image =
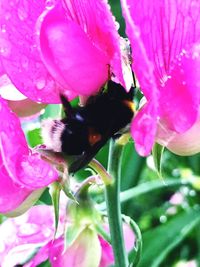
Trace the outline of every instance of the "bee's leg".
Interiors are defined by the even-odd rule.
[[[71,173],[74,173],[79,170],[86,166],[95,156],[100,149],[105,145],[109,138],[103,138],[92,146],[91,146],[89,150],[86,151],[81,155],[70,165],[68,170],[70,174]]]

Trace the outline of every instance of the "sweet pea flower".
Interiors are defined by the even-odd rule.
[[[117,25],[113,17],[108,4],[106,0],[94,0],[90,1],[72,0],[38,0],[22,1],[14,0],[10,2],[6,0],[2,0],[0,7],[0,53],[1,63],[0,70],[6,73],[14,85],[26,96],[35,101],[46,103],[60,103],[59,93],[61,92],[71,99],[78,95],[83,95],[87,96],[98,91],[110,77],[114,73],[115,79],[128,89],[131,85],[126,83],[125,74],[123,71],[124,60],[120,50],[122,40],[117,32]]]
[[[56,240],[50,248],[50,261],[52,266],[55,267],[71,266],[76,267],[107,267],[114,264],[114,257],[111,245],[107,241],[97,234],[96,230],[90,225],[85,227],[77,237],[73,243],[66,250],[64,247],[64,240],[62,237]],[[131,229],[127,224],[123,224],[123,231],[124,233],[126,250],[129,252],[134,246],[135,241],[135,237]],[[105,228],[108,228],[108,225],[105,225]]]
[[[65,219],[64,209],[61,209],[59,224],[59,226],[56,239],[54,239],[54,215],[52,206],[40,205],[31,208],[24,214],[16,218],[8,219],[0,225],[0,232],[1,236],[0,243],[0,255],[1,267],[12,267],[18,264],[23,264],[24,267],[35,267],[44,261],[49,260],[52,267],[66,266],[81,267],[106,267],[115,262],[111,245],[99,235],[91,225],[84,227],[75,240],[70,246],[66,248],[63,233],[64,226],[66,222]],[[130,251],[134,245],[135,239],[133,232],[128,225],[124,224],[123,226],[127,251]]]
[[[137,151],[143,156],[149,154],[156,137],[158,122],[171,132],[179,134],[185,133],[188,130],[196,123],[198,117],[200,92],[200,44],[200,2],[197,0],[163,0],[165,1],[155,0],[151,1],[145,0],[140,1],[130,0],[121,0],[124,15],[126,22],[126,31],[132,45],[133,57],[133,63],[132,67],[140,84],[141,89],[145,96],[147,102],[139,111],[132,125],[132,134],[136,144]]]
[[[44,190],[46,186],[58,179],[58,172],[46,162],[41,159],[39,154],[31,151],[28,146],[23,132],[21,128],[19,120],[15,114],[11,112],[6,101],[0,98],[0,112],[1,116],[0,133],[0,163],[1,169],[0,192],[0,212],[10,216],[15,216],[20,214],[27,210],[40,196]]]
[[[44,247],[53,239],[54,235],[54,219],[53,208],[50,206],[38,205],[40,206],[35,206],[22,215],[16,218],[8,219],[0,225],[0,233],[1,237],[0,242],[0,257],[1,267],[12,267],[18,264],[23,264],[36,254],[40,249]],[[42,252],[38,258],[34,260],[34,266],[36,266],[48,258],[48,251],[43,248]]]

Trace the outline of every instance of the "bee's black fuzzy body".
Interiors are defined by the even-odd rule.
[[[57,135],[57,129],[61,129],[58,136],[61,142],[60,151],[69,155],[77,155],[79,156],[75,162],[73,162],[69,168],[69,172],[75,172],[87,165],[96,154],[109,139],[118,135],[118,132],[131,122],[133,115],[132,101],[133,99],[133,88],[128,92],[120,85],[109,80],[106,92],[103,91],[96,95],[89,97],[84,107],[72,108],[67,99],[63,96],[61,96],[62,103],[67,117],[59,121],[54,121],[54,126],[51,127],[51,136]]]

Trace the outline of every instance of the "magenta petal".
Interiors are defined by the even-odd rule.
[[[15,180],[17,175],[16,168],[17,164],[21,159],[22,155],[25,154],[27,155],[29,152],[25,137],[23,132],[21,128],[19,120],[14,113],[9,110],[8,106],[6,101],[1,98],[0,99],[0,103],[1,107],[0,112],[1,116],[0,133],[0,151],[3,157],[4,165],[5,165],[10,176],[11,177]],[[8,171],[11,170],[12,168],[12,171]]]
[[[131,126],[131,131],[133,138],[135,142],[136,149],[141,156],[145,156],[150,153],[155,139],[156,129],[156,121],[158,114],[158,99],[159,93],[158,89],[153,72],[153,68],[152,64],[149,60],[148,55],[144,46],[142,42],[139,28],[135,24],[133,20],[133,14],[130,12],[133,12],[133,5],[126,1],[122,0],[123,12],[124,16],[126,20],[126,31],[131,43],[133,51],[133,63],[132,67],[136,75],[141,87],[141,89],[149,102],[145,107],[141,109],[134,119]]]
[[[40,37],[40,46],[44,62],[50,72],[55,79],[60,82],[61,85],[79,94],[88,95],[95,92],[105,83],[108,78],[108,59],[104,53],[96,48],[80,26],[74,22],[66,20],[66,16],[63,10],[56,6],[53,10],[49,11],[43,19],[43,22],[41,26]]]
[[[73,21],[80,25],[82,29],[86,32],[89,38],[95,46],[107,56],[109,60],[108,64],[109,64],[111,68],[111,72],[113,72],[123,86],[125,87],[125,83],[124,78],[122,72],[122,67],[120,47],[120,37],[117,31],[119,27],[114,18],[112,14],[110,6],[106,0],[99,1],[93,0],[89,1],[75,0],[64,0],[66,13],[68,19]]]
[[[49,257],[52,267],[61,267],[65,266],[82,267],[98,267],[100,262],[101,254],[101,249],[99,240],[97,235],[94,230],[93,230],[88,227],[81,232],[77,238],[72,244],[71,246],[65,249],[64,246],[64,239],[62,238],[57,239],[52,245],[51,249],[50,250],[50,257]]]
[[[114,263],[114,257],[113,253],[112,246],[100,236],[99,235],[100,246],[101,244],[102,252],[101,261],[99,267],[106,267]]]
[[[58,179],[58,175],[57,171],[52,168],[48,163],[42,160],[41,159],[39,154],[33,154],[29,156],[24,156],[22,160],[18,169],[18,182],[22,183],[24,185],[28,188],[30,188],[33,190],[44,187],[48,185],[54,181]]]
[[[40,56],[35,41],[35,23],[39,16],[45,8],[45,0],[34,0],[24,1],[12,0],[14,1],[1,0],[0,11],[0,23],[1,27],[0,36],[0,55],[4,69],[15,86],[25,95],[33,100],[48,103],[56,103],[60,102],[59,96],[57,90],[58,86],[46,69],[40,58]]]
[[[112,246],[105,240],[100,236],[99,235],[99,239],[102,250],[101,261],[99,267],[105,267],[109,266],[114,263],[114,258]],[[135,242],[135,235],[133,231],[130,226],[126,223],[123,223],[123,231],[125,243],[125,247],[127,252],[129,252],[134,248]],[[105,224],[104,227],[107,232],[109,232],[109,228],[108,224]]]
[[[126,20],[127,32],[132,44],[134,65],[133,67],[141,87],[147,99],[151,103],[147,113],[142,108],[142,114],[137,115],[132,125],[132,133],[136,143],[136,147],[140,154],[145,155],[150,149],[155,133],[155,121],[159,117],[170,127],[178,132],[186,131],[196,121],[197,117],[199,98],[199,50],[198,45],[200,38],[200,7],[199,2],[195,0],[177,1],[178,0],[152,1],[145,0],[139,1],[121,0],[124,16]],[[141,129],[141,137],[139,137],[139,130]],[[152,120],[152,126],[148,123]],[[146,139],[146,145],[143,144]]]
[[[0,75],[1,77],[4,73],[4,69],[2,64],[0,59]]]
[[[27,187],[31,190],[44,187],[49,184],[53,181],[57,179],[58,175],[56,171],[46,162],[41,160],[37,154],[29,155],[29,150],[25,138],[23,131],[21,129],[19,120],[14,113],[10,111],[5,100],[0,99],[1,109],[1,115],[3,119],[0,125],[0,151],[2,156],[3,162],[10,177],[17,183]]]
[[[198,114],[198,109],[200,98],[200,85],[199,81],[200,73],[200,61],[199,52],[200,54],[199,44],[195,44],[189,51],[182,53],[175,64],[173,69],[170,73],[170,76],[166,82],[164,87],[161,92],[160,103],[160,107],[162,112],[161,115],[164,121],[168,128],[174,130],[179,133],[185,132],[187,130],[196,122]]]
[[[31,191],[17,184],[13,183],[13,181],[10,177],[6,170],[6,169],[3,165],[2,159],[0,154],[0,171],[1,175],[0,184],[0,212],[2,213],[6,213],[16,209],[31,193]]]
[[[147,0],[135,1],[137,0],[121,0],[123,7],[127,27],[131,26],[130,21],[132,20],[139,30],[140,39],[143,44],[149,59],[152,63],[153,71],[159,85],[166,78],[183,49],[187,49],[188,45],[200,39],[199,30],[200,14],[200,6],[198,0],[187,0],[183,1],[171,0],[166,0],[162,1],[158,0],[151,1]]]
[[[149,102],[140,110],[134,119],[131,124],[131,133],[133,138],[135,142],[135,146],[138,153],[142,156],[146,156],[150,153],[155,140],[156,131],[157,127],[157,111],[155,108],[154,103],[150,102]]]

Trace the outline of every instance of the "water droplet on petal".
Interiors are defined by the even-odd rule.
[[[1,26],[1,32],[4,33],[6,32],[6,26],[7,25],[3,24]]]
[[[38,90],[42,90],[45,86],[46,84],[46,80],[43,78],[37,80],[36,79],[35,84]]]
[[[53,257],[53,261],[56,261],[57,259],[57,257]]]
[[[55,0],[46,0],[45,7],[48,9],[52,9],[55,5]]]
[[[6,20],[9,20],[11,18],[11,14],[8,12],[4,14]]]
[[[26,56],[22,56],[21,59],[21,64],[24,69],[27,69],[29,65],[29,60]]]
[[[24,20],[28,17],[27,11],[23,8],[18,8],[18,12],[17,12],[19,19],[23,21]]]

